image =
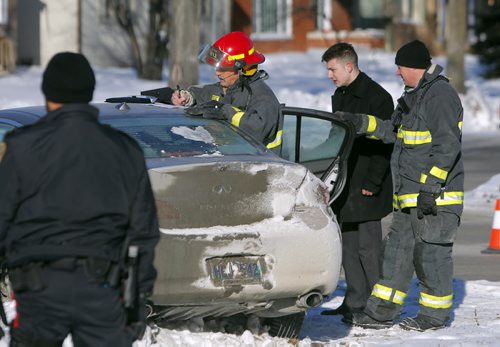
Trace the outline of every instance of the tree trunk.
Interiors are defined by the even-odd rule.
[[[166,48],[167,42],[168,1],[159,0],[149,0],[149,22],[145,60],[142,72],[139,73],[139,77],[152,80],[161,80],[163,64],[167,52]]]
[[[128,36],[130,40],[132,46],[132,50],[135,61],[136,69],[139,76],[142,75],[143,67],[143,62],[139,43],[136,35],[134,26],[132,18],[133,17],[132,13],[130,9],[129,1],[115,0],[111,2],[118,24],[124,29]]]
[[[465,93],[464,76],[464,56],[466,51],[467,39],[467,0],[456,0],[452,1],[448,0],[446,8],[447,20],[447,26],[445,31],[446,39],[446,46],[448,58],[447,71],[447,76],[449,76],[451,85],[460,93]]]
[[[185,87],[198,83],[199,79],[198,62],[197,56],[199,52],[200,30],[201,4],[199,0],[171,0],[172,8],[170,26],[169,75],[169,80],[168,85],[174,89],[178,85]]]

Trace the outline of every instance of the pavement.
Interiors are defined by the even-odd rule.
[[[454,271],[455,277],[465,280],[479,280],[500,281],[500,250],[495,254],[485,254],[480,251],[488,248],[495,209],[495,203],[493,202],[490,210],[482,211],[473,211],[465,209],[461,219],[461,222],[454,247]],[[480,134],[464,136],[463,149],[463,156],[465,172],[465,191],[470,191],[489,180],[493,176],[500,173],[500,133],[495,136],[486,136]]]

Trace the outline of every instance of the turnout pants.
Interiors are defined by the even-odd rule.
[[[16,302],[16,316],[11,324],[11,346],[61,346],[67,335],[71,334],[74,346],[132,346],[133,340],[126,326],[126,313],[121,302],[119,289],[110,287],[101,282],[90,279],[84,266],[77,266],[72,270],[55,269],[48,266],[38,267],[38,273],[41,277],[42,285],[29,279],[18,278],[17,282],[27,281],[33,289],[14,291],[14,298]]]
[[[344,302],[350,309],[363,309],[371,292],[373,287],[377,282],[379,278],[380,260],[380,252],[382,241],[382,229],[380,220],[355,223],[342,223],[342,262],[344,270],[347,287]]]
[[[393,213],[393,219],[389,233],[384,241],[383,261],[381,278],[374,287],[364,312],[375,319],[382,321],[395,319],[399,314],[408,290],[414,270],[419,281],[420,296],[419,305],[419,314],[434,318],[444,324],[449,318],[453,300],[453,271],[452,248],[459,222],[459,216],[439,206],[437,216],[427,215],[422,219],[418,219],[416,208],[405,211],[398,210]]]

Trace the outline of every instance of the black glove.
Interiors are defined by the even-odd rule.
[[[365,115],[358,113],[352,113],[339,111],[335,111],[337,112],[334,112],[334,115],[341,119],[341,120],[349,122],[353,124],[356,130],[356,131],[360,131],[362,126],[362,121],[363,123],[362,117]]]
[[[184,111],[186,114],[194,116],[202,116],[203,118],[214,119],[226,119],[223,113],[222,108],[224,104],[214,100],[210,100],[210,101],[197,105],[187,108]]]
[[[425,216],[423,215],[427,215],[431,214],[435,216],[437,215],[437,207],[435,198],[434,194],[427,192],[420,192],[417,199],[417,215],[418,219],[421,219]]]

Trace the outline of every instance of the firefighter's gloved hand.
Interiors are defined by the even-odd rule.
[[[222,108],[224,104],[214,100],[213,100],[187,108],[184,112],[190,115],[197,116],[202,116],[203,118],[214,119],[226,119],[223,112]]]
[[[338,111],[337,110],[334,114],[342,120],[349,122],[353,124],[358,133],[361,129],[364,115],[359,113],[353,113]]]
[[[421,219],[425,216],[423,215],[427,215],[431,214],[435,216],[437,215],[437,207],[435,198],[434,194],[427,192],[420,192],[417,199],[417,215],[418,219]]]

